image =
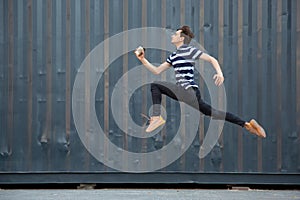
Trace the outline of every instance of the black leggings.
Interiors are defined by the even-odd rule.
[[[200,91],[198,88],[192,87],[185,89],[181,86],[172,83],[166,82],[155,82],[151,84],[151,89],[153,105],[153,116],[159,116],[161,111],[160,108],[162,98],[162,94],[166,95],[170,97],[175,100],[183,102],[189,105],[198,110],[202,113],[206,115],[211,116],[215,119],[225,119],[225,120],[238,125],[244,127],[245,121],[234,115],[230,113],[217,110],[213,108],[208,104],[203,101],[201,97]]]

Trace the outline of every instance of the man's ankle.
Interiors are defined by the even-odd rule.
[[[151,117],[153,118],[151,119],[156,119],[160,118],[160,115],[156,115]]]

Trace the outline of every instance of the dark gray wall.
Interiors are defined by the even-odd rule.
[[[228,110],[241,116],[247,120],[253,117],[263,124],[267,132],[267,138],[263,140],[257,138],[234,125],[226,123],[217,146],[206,158],[200,161],[197,156],[207,121],[202,119],[200,123],[199,133],[193,144],[181,158],[161,171],[204,172],[232,172],[299,173],[300,166],[300,33],[300,2],[296,0],[242,0],[147,0],[91,0],[87,1],[71,0],[44,0],[0,0],[0,86],[1,92],[0,101],[1,117],[0,124],[0,172],[13,172],[60,171],[64,172],[81,171],[112,171],[91,156],[80,141],[73,122],[71,106],[72,88],[77,70],[85,57],[94,47],[106,38],[129,29],[151,26],[175,29],[182,24],[190,25],[195,33],[196,39],[212,55],[219,59],[224,73]],[[99,85],[95,102],[98,109],[98,117],[100,122],[110,134],[111,140],[122,147],[140,152],[144,149],[154,149],[166,142],[176,130],[176,123],[167,122],[167,129],[162,130],[163,139],[158,138],[141,140],[130,139],[118,129],[113,120],[109,110],[109,99],[115,83],[124,72],[141,63],[131,54],[127,54],[114,62]],[[146,111],[151,103],[149,86],[145,86],[136,92],[129,107],[136,122],[141,124],[140,112]],[[175,102],[167,99],[165,103],[169,115],[179,121],[179,105]],[[156,51],[150,51],[148,55],[154,63],[163,61],[166,55]],[[201,85],[202,96],[209,101],[205,86]]]

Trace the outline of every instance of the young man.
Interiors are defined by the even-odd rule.
[[[158,75],[172,66],[175,70],[176,84],[165,82],[155,82],[151,84],[151,89],[153,105],[153,115],[151,118],[150,123],[145,132],[151,132],[165,123],[165,121],[160,114],[160,107],[162,96],[162,94],[166,95],[178,101],[182,101],[197,109],[204,114],[212,117],[216,119],[225,119],[225,120],[238,125],[244,128],[250,132],[265,139],[266,135],[264,130],[253,118],[249,123],[230,113],[217,110],[213,108],[202,100],[198,86],[194,81],[194,65],[196,59],[201,59],[205,61],[210,62],[216,71],[216,73],[213,77],[217,86],[219,86],[223,83],[224,79],[222,71],[218,62],[216,59],[194,47],[188,45],[194,36],[194,35],[188,26],[181,26],[172,37],[171,41],[176,47],[176,51],[170,55],[164,63],[157,67],[153,65],[145,58],[143,49],[137,49],[136,54],[137,58],[142,62],[144,66],[154,74]]]

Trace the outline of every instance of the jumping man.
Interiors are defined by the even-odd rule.
[[[148,70],[157,75],[173,66],[175,72],[176,84],[168,82],[164,82],[158,81],[151,84],[151,91],[153,104],[153,115],[151,118],[150,123],[145,132],[151,132],[165,123],[165,121],[161,116],[160,103],[161,105],[162,94],[166,95],[178,101],[184,102],[197,109],[204,114],[212,117],[216,119],[224,119],[229,122],[236,124],[246,129],[251,133],[263,138],[267,137],[266,136],[264,129],[253,119],[247,122],[236,116],[230,113],[217,110],[213,108],[202,100],[198,86],[194,81],[194,68],[195,60],[200,59],[211,63],[216,72],[216,73],[213,77],[216,85],[219,86],[223,83],[224,77],[218,61],[213,57],[188,44],[194,36],[194,35],[188,26],[181,26],[172,37],[171,41],[176,47],[176,51],[171,54],[164,63],[157,67],[151,64],[145,57],[144,50],[139,48],[136,52],[137,57]]]

